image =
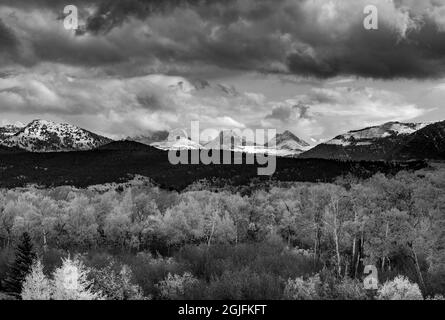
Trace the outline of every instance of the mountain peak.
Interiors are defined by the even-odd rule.
[[[1,144],[10,147],[17,147],[34,152],[52,152],[67,151],[90,150],[111,142],[112,140],[98,135],[73,125],[40,119],[35,119],[14,134],[1,140]]]
[[[299,138],[289,130],[287,130],[282,133],[277,135],[266,144],[268,146],[274,146],[278,150],[286,150],[299,153],[307,149],[310,145],[305,141]]]
[[[231,129],[221,130],[217,137],[207,143],[204,147],[211,149],[222,149],[231,150],[238,147],[247,146],[251,146],[256,145],[251,141],[247,141],[245,137],[239,134],[236,130]]]
[[[294,141],[300,145],[300,146],[305,148],[311,146],[307,142],[301,139],[291,132],[292,131],[286,130],[281,134],[277,134],[276,139],[276,143],[279,144],[287,140],[291,140]]]

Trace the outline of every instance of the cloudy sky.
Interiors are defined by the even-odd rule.
[[[436,121],[445,119],[445,108],[441,107],[445,99],[445,0],[137,0],[69,0],[0,0],[0,125],[19,122],[24,123],[38,118],[71,123],[114,138],[190,126],[190,121],[199,119],[202,128],[276,128],[279,132],[288,129],[313,144],[346,131],[391,121]],[[78,7],[79,29],[65,30],[63,8],[70,3]],[[375,5],[378,10],[378,30],[365,30],[363,9],[368,5]]]

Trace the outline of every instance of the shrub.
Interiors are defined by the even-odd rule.
[[[435,272],[433,273],[429,273],[426,278],[427,290],[427,294],[430,296],[440,295],[445,296],[445,272]]]
[[[318,274],[315,275],[305,280],[303,277],[298,277],[295,279],[289,279],[286,285],[284,292],[284,298],[291,300],[318,300],[321,298],[319,293],[323,285]]]
[[[284,282],[282,278],[277,277],[270,273],[258,273],[247,267],[241,270],[232,270],[224,272],[222,276],[212,279],[208,285],[205,295],[207,299],[222,300],[272,300],[281,298],[284,287]]]
[[[377,296],[379,300],[423,300],[422,294],[417,284],[411,283],[408,279],[403,276],[399,276],[390,281],[385,282],[383,286],[378,290],[378,296]]]
[[[335,285],[334,291],[334,295],[335,299],[344,300],[367,300],[368,298],[367,293],[364,287],[362,282],[347,277],[344,278]]]
[[[163,280],[158,283],[157,287],[159,288],[160,294],[163,299],[167,299],[174,300],[184,299],[188,289],[194,289],[192,288],[200,282],[190,273],[186,272],[181,276],[177,274],[173,275],[169,273],[167,277]]]
[[[218,278],[222,276],[226,270],[231,270],[237,272],[246,268],[257,274],[271,274],[278,278],[292,278],[314,272],[313,260],[302,255],[298,254],[286,249],[282,243],[279,245],[273,245],[269,243],[245,243],[247,244],[229,245],[215,245],[210,247],[204,246],[184,246],[175,256],[176,261],[184,265],[189,266],[191,272],[198,277],[209,281],[213,278]]]
[[[93,279],[93,291],[101,293],[111,300],[140,300],[144,299],[142,292],[142,290],[139,285],[133,283],[133,277],[131,269],[125,265],[121,266],[119,271],[115,270],[120,268],[113,262],[103,268],[99,269],[91,269],[89,276]]]
[[[432,297],[429,297],[425,300],[430,300],[441,301],[445,300],[445,297],[442,295],[436,295]]]
[[[123,257],[122,262],[125,264],[131,266],[134,281],[141,287],[145,296],[151,296],[155,297],[160,295],[157,284],[168,276],[168,274],[182,274],[187,271],[186,266],[180,264],[172,258],[154,257],[148,253],[141,252],[134,256]]]
[[[1,292],[0,293],[0,300],[16,300],[16,298],[14,297]]]

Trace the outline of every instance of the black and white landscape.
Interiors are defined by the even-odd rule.
[[[96,0],[90,1],[0,0],[0,300],[445,300],[445,1],[375,0],[240,0],[214,1]],[[248,132],[276,131],[259,139]],[[266,165],[272,167],[272,174],[259,174]],[[194,130],[199,122],[198,136]]]

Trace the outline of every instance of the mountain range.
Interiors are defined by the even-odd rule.
[[[176,129],[169,132],[165,131],[154,132],[126,139],[128,142],[133,141],[162,150],[220,149],[246,153],[260,153],[285,157],[292,157],[359,161],[364,160],[371,161],[382,160],[387,161],[398,160],[402,161],[432,159],[441,160],[445,159],[445,121],[433,123],[413,123],[389,122],[379,126],[368,127],[363,129],[350,131],[312,148],[309,144],[288,131],[278,134],[263,146],[247,140],[233,130],[221,131],[219,135],[211,141],[198,143],[189,139],[186,130]],[[24,127],[9,125],[0,128],[0,153],[14,153],[24,151],[44,153],[49,152],[84,151],[107,147],[113,140],[72,125],[43,120],[34,120]],[[114,143],[112,148],[121,148],[124,144]]]
[[[253,141],[249,141],[244,137],[239,134],[233,130],[223,130],[212,140],[206,143],[205,146],[208,149],[213,149],[236,150],[240,150],[246,147],[250,146],[251,147],[256,145]]]
[[[185,130],[179,129],[174,130],[170,131],[167,137],[164,141],[160,141],[149,144],[156,148],[163,150],[196,150],[204,148],[202,145],[189,139],[187,134]]]
[[[184,150],[205,149],[228,150],[238,152],[271,154],[284,157],[295,157],[310,147],[308,143],[302,140],[289,131],[277,135],[270,141],[264,145],[257,144],[252,141],[248,141],[235,130],[223,130],[212,140],[205,142],[197,143],[189,138],[185,130],[179,129],[175,129],[168,133],[164,132],[155,133],[151,136],[142,138],[138,136],[134,138],[126,138],[129,140],[149,145],[162,150]],[[167,137],[161,141],[153,142],[152,136],[159,137],[161,133]]]

